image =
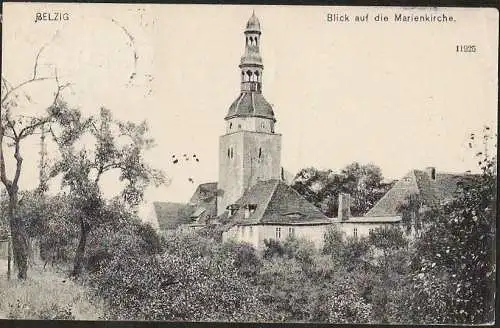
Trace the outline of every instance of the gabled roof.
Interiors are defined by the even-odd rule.
[[[208,183],[204,183],[199,185],[192,196],[190,200],[191,205],[192,204],[196,204],[200,202],[201,201],[208,201],[216,197],[217,189],[217,182],[210,182]]]
[[[217,214],[216,204],[217,200],[217,183],[215,182],[200,184],[197,188],[190,200],[190,204],[192,207],[192,212],[190,213],[190,217],[200,221],[216,216]]]
[[[153,206],[156,216],[160,230],[173,229],[177,228],[179,225],[184,224],[190,223],[192,221],[187,214],[190,210],[190,206],[186,204],[179,203],[165,202],[153,202]]]
[[[329,224],[332,222],[317,208],[296,191],[287,185],[283,181],[276,179],[260,181],[252,187],[248,189],[236,203],[240,207],[231,218],[233,222],[241,224],[297,224],[301,223],[318,224]],[[248,218],[245,218],[245,207],[249,205],[256,205],[254,212],[250,214]]]
[[[394,216],[398,215],[398,207],[406,201],[408,196],[412,194],[416,194],[420,195],[424,203],[429,206],[438,205],[443,202],[452,199],[460,183],[464,184],[469,183],[478,176],[471,174],[453,174],[436,172],[434,181],[425,170],[412,170],[400,180],[396,182],[394,186],[374,205],[374,207],[365,214],[366,217],[389,216]]]

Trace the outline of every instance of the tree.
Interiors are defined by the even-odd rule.
[[[327,216],[332,217],[337,215],[338,207],[338,195],[341,193],[349,193],[352,197],[351,211],[353,215],[361,215],[367,212],[391,187],[392,183],[384,183],[380,168],[372,164],[366,164],[362,165],[356,162],[346,166],[339,174],[331,170],[319,170],[315,168],[309,168],[303,169],[295,176],[292,187],[307,199],[321,209]]]
[[[401,324],[401,314],[400,307],[405,289],[409,266],[408,259],[409,256],[407,251],[408,242],[404,236],[403,230],[396,226],[383,226],[373,230],[369,235],[368,239],[371,246],[382,254],[377,254],[374,269],[377,276],[373,283],[373,288],[371,292],[371,296],[373,305],[374,318],[378,321],[384,323],[388,323],[396,320]]]
[[[152,183],[158,185],[164,182],[164,176],[162,172],[152,168],[144,161],[143,153],[155,145],[153,139],[147,137],[148,128],[146,122],[138,124],[130,122],[123,122],[113,119],[110,111],[102,107],[100,113],[87,119],[83,119],[80,115],[75,115],[69,119],[65,128],[59,133],[59,137],[52,131],[52,136],[60,148],[61,158],[51,170],[51,177],[62,174],[63,187],[69,188],[77,212],[76,216],[80,226],[79,241],[75,256],[72,276],[77,276],[81,273],[88,234],[92,228],[103,222],[103,213],[106,202],[102,195],[100,184],[101,178],[111,172],[119,172],[119,180],[126,183],[121,192],[121,196],[127,205],[134,209],[142,200],[145,188]],[[93,147],[88,147],[86,142],[77,150],[77,142],[86,136],[95,140]]]
[[[23,221],[18,212],[19,190],[19,181],[23,168],[22,142],[33,135],[38,133],[44,126],[51,125],[64,109],[65,105],[61,98],[61,93],[70,84],[60,84],[56,71],[54,76],[39,77],[37,72],[38,58],[43,48],[38,52],[35,62],[32,77],[14,86],[2,75],[1,88],[0,129],[0,179],[7,192],[9,200],[7,209],[12,239],[14,261],[18,269],[18,278],[24,280],[27,276],[28,256],[29,246]],[[16,109],[20,109],[21,93],[30,104],[32,99],[22,91],[26,86],[48,80],[56,81],[56,90],[53,94],[53,100],[44,113],[37,116],[31,116],[20,114]],[[14,172],[9,178],[7,167],[6,155],[8,147],[12,149],[15,166]]]
[[[417,241],[412,267],[413,286],[408,305],[414,321],[425,323],[448,323],[475,324],[492,322],[494,317],[495,256],[496,196],[496,153],[492,157],[488,152],[488,143],[496,140],[489,128],[485,126],[481,140],[483,149],[476,154],[482,175],[471,177],[468,182],[460,184],[454,199],[444,205],[424,230],[421,237]],[[472,150],[477,140],[472,133],[469,145]]]

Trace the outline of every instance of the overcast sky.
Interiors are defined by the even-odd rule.
[[[239,94],[239,61],[244,49],[243,29],[253,9],[262,23],[261,51],[264,63],[263,94],[273,106],[277,120],[276,131],[283,134],[282,165],[292,173],[309,166],[338,170],[354,161],[379,165],[387,179],[399,178],[411,169],[435,166],[438,171],[459,172],[476,168],[474,156],[466,146],[468,135],[488,125],[497,130],[497,84],[498,14],[497,10],[467,9],[426,10],[430,13],[444,13],[454,16],[455,23],[328,23],[326,13],[357,15],[384,13],[392,19],[395,12],[410,12],[399,8],[186,5],[28,4],[4,3],[3,32],[3,74],[13,85],[31,77],[35,55],[47,43],[39,58],[38,75],[50,74],[55,66],[62,80],[74,83],[64,98],[87,113],[95,113],[101,105],[110,108],[119,119],[138,121],[147,120],[158,146],[146,156],[155,167],[163,169],[172,180],[169,186],[149,190],[146,200],[187,201],[198,183],[216,181],[218,176],[218,140],[224,129],[224,119],[230,104]],[[38,139],[34,138],[22,145],[26,152],[22,188],[36,186]],[[34,113],[46,107],[53,85],[49,81],[25,89],[36,102],[19,110]],[[69,12],[69,21],[35,22],[36,12]],[[170,157],[184,153],[197,154],[201,161],[172,165]],[[456,53],[456,44],[475,44],[478,53]],[[114,180],[110,178],[105,188],[114,191]],[[413,13],[426,13],[417,9]]]

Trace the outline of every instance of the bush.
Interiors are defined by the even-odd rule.
[[[138,258],[125,256],[116,257],[104,268],[94,275],[92,280],[98,294],[107,300],[116,319],[137,320],[178,320],[201,321],[240,321],[265,319],[267,311],[259,302],[257,288],[251,285],[248,281],[238,274],[236,268],[228,261],[216,263],[209,258],[201,257],[184,257],[165,253],[161,255],[147,256]]]
[[[246,277],[255,277],[259,273],[262,266],[262,260],[259,255],[256,249],[252,245],[245,243],[239,243],[230,241],[225,243],[224,243],[219,247],[218,254],[219,257],[229,259],[232,263],[237,269],[239,274]]]
[[[132,219],[120,221],[121,223],[111,222],[102,225],[90,233],[87,248],[85,261],[86,269],[90,272],[95,272],[99,270],[101,266],[119,254],[121,256],[125,255],[139,257],[161,253],[161,247],[160,238],[151,226]]]

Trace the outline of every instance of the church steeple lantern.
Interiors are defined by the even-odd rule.
[[[248,21],[244,32],[245,38],[245,51],[241,59],[239,67],[241,70],[241,92],[261,92],[262,88],[262,76],[263,66],[259,48],[260,44],[260,37],[261,35],[260,22],[253,12],[252,15]]]

